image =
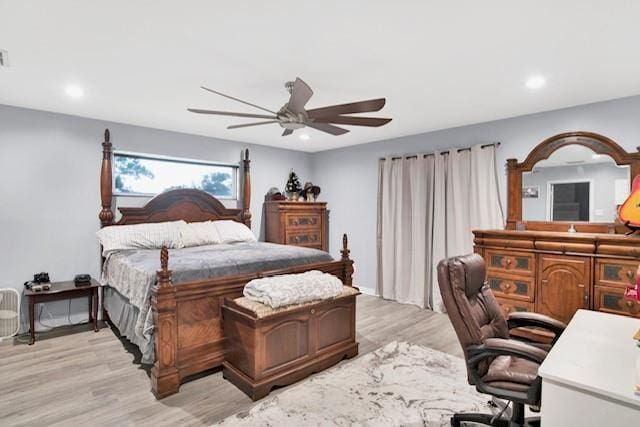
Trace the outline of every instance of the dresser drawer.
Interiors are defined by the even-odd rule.
[[[316,228],[319,228],[321,225],[321,218],[320,214],[294,213],[296,214],[286,214],[286,228],[289,229]]]
[[[492,271],[515,273],[534,276],[535,266],[535,255],[531,253],[522,252],[487,249],[485,251],[485,261],[490,272]]]
[[[535,293],[534,290],[534,283],[532,278],[527,276],[523,277],[499,274],[489,272],[487,278],[487,282],[495,296],[499,297],[533,302]]]
[[[531,303],[509,299],[495,297],[506,319],[510,313],[515,312],[534,312],[534,305]]]
[[[627,286],[635,286],[636,273],[639,263],[636,261],[608,259],[596,260],[596,285],[605,286],[619,287],[623,289]]]
[[[286,236],[286,245],[311,246],[316,246],[321,245],[322,241],[321,236],[321,230],[312,230],[308,231],[287,231]]]
[[[640,301],[627,299],[624,298],[624,290],[620,288],[595,286],[595,304],[594,309],[598,311],[630,316],[640,317]]]

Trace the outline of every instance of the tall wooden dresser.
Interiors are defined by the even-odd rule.
[[[265,207],[266,223],[265,236],[267,242],[308,247],[328,251],[327,225],[328,213],[325,202],[270,201],[265,201]]]

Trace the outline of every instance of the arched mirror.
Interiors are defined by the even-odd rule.
[[[576,132],[554,136],[544,141],[533,150],[524,162],[519,163],[514,159],[508,160],[509,192],[507,229],[566,231],[570,228],[586,232],[624,232],[622,225],[616,226],[617,210],[629,194],[632,177],[637,174],[640,161],[640,153],[628,153],[613,141],[601,135],[584,132]]]

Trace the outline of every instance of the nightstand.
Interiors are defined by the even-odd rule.
[[[92,278],[90,284],[78,286],[73,281],[57,282],[52,282],[50,290],[37,292],[26,289],[24,293],[28,298],[29,308],[29,317],[30,331],[29,346],[35,343],[35,305],[41,303],[87,297],[89,304],[89,322],[93,322],[94,331],[98,333],[99,329],[97,318],[98,308],[98,291],[100,284]]]

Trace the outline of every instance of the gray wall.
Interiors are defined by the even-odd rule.
[[[337,256],[342,232],[348,232],[352,255],[355,261],[356,271],[355,284],[371,292],[376,286],[376,242],[377,178],[378,158],[388,155],[426,152],[453,147],[467,147],[475,144],[499,141],[503,143],[498,150],[498,165],[505,165],[507,157],[523,160],[532,148],[547,137],[563,132],[580,130],[597,132],[612,138],[629,151],[634,151],[636,146],[640,145],[640,96],[622,99],[496,121],[438,131],[318,153],[313,156],[313,181],[322,187],[321,197],[328,202],[331,211],[330,246],[333,254]],[[504,203],[506,176],[502,168],[499,172],[502,199]],[[401,116],[393,119],[401,122]]]
[[[250,148],[252,163],[252,200],[253,232],[263,235],[262,218],[262,203],[266,192],[271,186],[284,187],[290,168],[294,168],[304,183],[311,175],[311,156],[306,153],[126,125],[0,105],[0,172],[2,180],[0,187],[0,287],[12,287],[22,291],[22,285],[34,272],[47,271],[53,280],[67,280],[77,273],[86,272],[95,277],[99,276],[99,249],[95,234],[99,227],[97,216],[100,209],[99,180],[102,135],[106,127],[110,128],[114,149],[227,162],[239,162],[242,148]],[[67,322],[68,303],[46,304],[59,324]],[[77,300],[72,302],[73,322],[86,318],[86,301]],[[122,197],[129,204],[139,204],[144,201]],[[43,323],[52,324],[46,310],[43,315]]]
[[[615,192],[615,180],[626,180],[629,186],[629,166],[619,167],[613,163],[594,163],[575,166],[571,165],[536,168],[532,173],[523,173],[523,186],[539,186],[539,198],[523,198],[523,219],[534,221],[546,221],[547,205],[548,181],[554,181],[579,180],[592,181],[592,186],[590,194],[593,203],[592,222],[613,222],[616,215]]]
[[[565,131],[584,130],[598,132],[611,137],[631,152],[640,143],[640,96],[411,136],[318,153],[309,154],[69,116],[10,107],[0,105],[0,170],[2,174],[0,220],[0,287],[22,288],[22,283],[36,271],[49,271],[53,279],[67,279],[79,272],[87,272],[97,277],[99,269],[99,250],[94,233],[98,229],[100,145],[103,129],[110,127],[115,149],[232,162],[238,162],[243,147],[251,148],[253,186],[252,209],[255,234],[262,234],[261,220],[263,194],[272,186],[283,187],[290,168],[295,168],[303,182],[311,179],[322,188],[321,199],[328,202],[330,210],[330,247],[333,255],[338,257],[343,232],[349,233],[352,255],[356,262],[356,283],[366,291],[374,291],[376,284],[376,222],[378,158],[393,154],[406,154],[499,141],[498,164],[503,165],[507,158],[514,157],[522,160],[535,145],[547,137]],[[66,320],[67,304],[47,304],[61,324]],[[73,302],[72,322],[84,318],[85,301]],[[506,182],[504,171],[500,170],[500,182],[503,199]]]

